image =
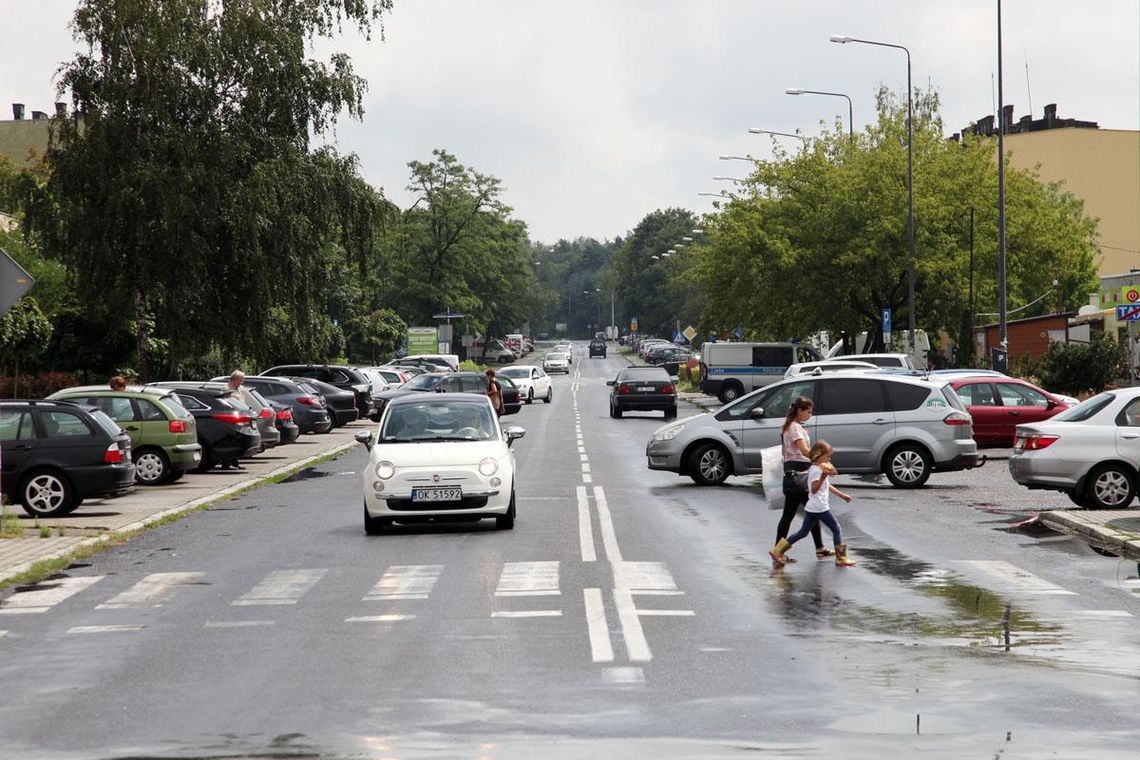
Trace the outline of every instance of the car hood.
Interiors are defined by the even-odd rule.
[[[476,466],[483,458],[492,457],[498,460],[501,466],[509,457],[509,451],[504,441],[474,441],[472,442],[445,442],[393,443],[379,444],[373,447],[371,454],[371,462],[389,461],[397,467],[441,467]]]

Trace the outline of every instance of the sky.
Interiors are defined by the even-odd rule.
[[[997,0],[443,0],[394,0],[395,8],[370,42],[353,33],[316,45],[316,55],[345,51],[369,83],[363,122],[343,116],[325,140],[358,157],[366,179],[402,208],[410,204],[408,162],[430,160],[431,149],[444,148],[467,166],[502,179],[505,199],[536,241],[625,236],[649,211],[680,206],[700,214],[712,211],[711,199],[697,194],[726,188],[713,175],[742,175],[747,165],[718,159],[719,154],[771,155],[771,137],[747,134],[748,127],[813,135],[847,113],[847,101],[839,97],[785,95],[787,87],[847,93],[853,101],[856,130],[873,119],[874,95],[880,84],[906,93],[906,55],[898,49],[828,42],[833,33],[901,45],[910,49],[914,85],[938,89],[948,136],[993,111],[997,96]],[[1056,102],[1059,116],[1096,121],[1104,129],[1140,130],[1140,2],[1136,0],[1003,0],[1004,102],[1015,105],[1015,119]],[[52,113],[56,71],[77,49],[67,27],[75,0],[0,0],[0,118],[11,118],[10,102]]]

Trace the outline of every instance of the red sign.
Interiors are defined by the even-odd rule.
[[[1140,301],[1140,293],[1135,289],[1130,289],[1126,294],[1127,301],[1131,303],[1135,303]]]

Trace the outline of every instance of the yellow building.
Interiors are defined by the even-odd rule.
[[[51,121],[46,112],[32,111],[31,118],[25,118],[24,104],[12,104],[14,118],[10,120],[0,120],[0,156],[6,157],[13,165],[23,168],[44,155],[48,146]],[[62,108],[64,104],[57,104],[57,112]]]

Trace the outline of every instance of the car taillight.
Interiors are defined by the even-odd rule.
[[[1047,448],[1060,438],[1055,435],[1033,434],[1027,435],[1020,435],[1015,443],[1015,448],[1028,451],[1041,450]]]
[[[618,394],[626,394],[630,393],[630,387],[624,384],[620,384],[617,390]]]
[[[212,418],[226,423],[238,425],[252,422],[252,417],[248,415],[235,412],[228,412],[210,415]]]
[[[967,414],[958,411],[949,413],[943,420],[944,424],[954,426],[972,425],[972,418]]]
[[[277,411],[276,416],[277,420],[292,420],[293,416],[291,410],[287,409]]]
[[[302,395],[297,397],[297,401],[303,405],[317,407],[321,406],[320,398],[310,395]]]
[[[189,428],[188,422],[185,420],[168,420],[168,429],[170,433],[184,433],[188,432]]]
[[[662,393],[671,394],[675,392],[675,388],[672,384],[668,384],[663,386],[661,390]]]
[[[110,463],[112,464],[124,462],[124,453],[117,443],[112,443],[106,450],[103,458],[105,463]]]
[[[258,414],[258,419],[270,419],[274,417],[274,411],[267,407],[262,407]]]

